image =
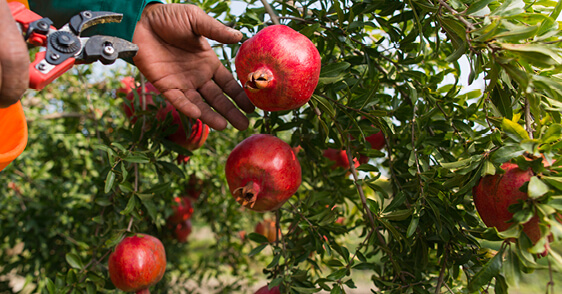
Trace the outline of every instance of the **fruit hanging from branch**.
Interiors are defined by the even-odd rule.
[[[136,235],[124,238],[110,255],[108,263],[109,275],[112,282],[119,289],[126,292],[134,292],[138,294],[149,294],[149,288],[159,282],[162,278],[166,269],[166,257],[164,247],[159,239],[149,235],[143,234],[136,234]]]
[[[526,201],[530,198],[527,193],[520,190],[522,186],[530,181],[534,174],[531,168],[522,171],[517,164],[507,162],[500,167],[506,172],[502,174],[488,175],[480,179],[479,183],[473,188],[473,197],[475,206],[483,222],[489,227],[496,227],[498,231],[506,231],[513,223],[509,221],[513,218],[513,213],[508,210],[508,207],[521,201]],[[541,232],[538,218],[536,215],[523,225],[523,231],[534,245],[541,237]]]
[[[350,169],[349,161],[346,150],[339,150],[331,148],[327,148],[329,149],[324,150],[323,155],[327,158],[334,162],[334,164],[330,168],[335,169],[339,167],[346,169]],[[354,166],[357,167],[361,164],[360,163],[356,158],[353,158]]]
[[[260,212],[271,211],[280,208],[298,189],[301,183],[301,166],[291,147],[286,143],[273,135],[263,134],[255,134],[245,139],[236,146],[229,155],[225,167],[226,177],[230,191],[238,202],[249,209]]]
[[[237,75],[246,93],[253,104],[260,109],[268,111],[279,111],[296,109],[307,103],[311,97],[318,83],[321,66],[321,58],[317,49],[311,41],[305,36],[285,25],[273,25],[263,29],[242,44],[235,59],[235,63]]]

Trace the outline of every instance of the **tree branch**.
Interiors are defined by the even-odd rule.
[[[280,23],[279,18],[276,14],[272,7],[267,1],[268,0],[261,0],[267,13],[268,13],[272,21],[275,25],[279,25]]]

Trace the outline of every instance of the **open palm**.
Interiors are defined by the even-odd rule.
[[[242,130],[248,128],[248,119],[225,95],[233,99],[238,106],[246,112],[252,112],[254,108],[241,87],[228,70],[223,66],[208,42],[206,38],[222,43],[235,43],[241,40],[242,34],[238,31],[225,26],[208,15],[197,6],[184,4],[153,4],[146,7],[134,33],[133,42],[139,46],[139,50],[134,59],[135,64],[146,77],[166,98],[179,111],[192,118],[198,118],[214,129],[221,130],[227,127],[227,120],[236,128]]]

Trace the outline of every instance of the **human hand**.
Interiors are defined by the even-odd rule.
[[[232,98],[240,108],[246,112],[251,112],[255,109],[242,88],[227,69],[223,66],[205,37],[223,43],[235,43],[241,40],[242,34],[238,31],[225,26],[194,5],[184,4],[150,4],[144,10],[142,16],[136,27],[132,41],[139,46],[139,51],[133,59],[135,64],[146,77],[164,96],[177,110],[192,118],[198,118],[214,129],[221,130],[227,127],[227,120],[236,128],[240,130],[247,129],[249,122],[245,115],[237,109],[225,94]]]
[[[2,45],[0,45],[0,107],[5,108],[17,102],[21,97],[27,88],[29,83],[29,55],[27,47],[21,33],[18,29],[15,21],[12,16],[8,5],[5,0],[0,0],[0,30],[2,33]]]

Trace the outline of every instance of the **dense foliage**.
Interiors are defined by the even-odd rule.
[[[169,261],[164,279],[151,290],[155,293],[249,293],[265,284],[280,285],[283,293],[342,293],[356,287],[389,293],[468,293],[486,291],[505,294],[525,274],[541,268],[551,276],[541,289],[555,292],[554,276],[562,269],[562,252],[553,244],[546,257],[538,258],[551,233],[554,244],[562,238],[562,226],[554,217],[562,209],[561,144],[562,78],[562,38],[558,20],[562,2],[547,0],[362,0],[278,1],[265,5],[258,1],[246,1],[240,14],[231,8],[245,3],[213,0],[193,1],[213,16],[243,31],[248,38],[265,26],[280,21],[310,38],[322,56],[321,80],[310,103],[294,111],[253,113],[249,130],[211,131],[205,145],[192,153],[164,138],[175,130],[170,117],[164,122],[156,119],[153,105],[134,124],[125,118],[121,105],[125,95],[115,92],[123,76],[141,78],[132,66],[108,67],[77,66],[40,92],[30,92],[22,99],[29,124],[29,142],[26,151],[0,174],[0,293],[116,293],[107,273],[107,258],[117,243],[128,233],[147,233],[162,239]],[[236,144],[254,133],[273,133],[294,147],[300,146],[303,183],[297,193],[276,213],[257,213],[242,208],[229,193],[224,174],[225,159]],[[501,233],[485,227],[474,208],[471,191],[482,176],[501,173],[500,164],[510,160],[537,173],[525,188],[532,199],[515,207],[515,226]],[[173,197],[183,195],[192,175],[202,180],[200,198],[194,202],[193,232],[186,244],[175,241],[165,219],[172,214]],[[333,163],[321,155],[326,148],[345,149],[350,159],[368,155],[370,161],[357,167],[331,169]],[[263,218],[275,218],[282,234],[273,244],[264,237],[250,232]],[[521,224],[538,214],[544,236],[534,246],[521,231]],[[218,54],[230,69],[239,45],[214,45]],[[381,130],[385,133],[386,145],[382,151],[371,149],[364,138]],[[177,154],[192,155],[187,165],[176,163]],[[542,157],[555,161],[551,167],[544,167]],[[463,88],[473,83],[482,87]],[[368,277],[359,284],[356,277]]]

